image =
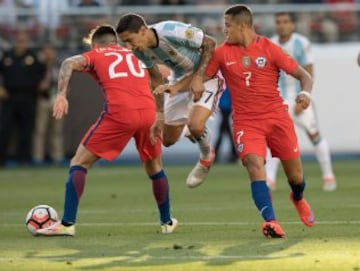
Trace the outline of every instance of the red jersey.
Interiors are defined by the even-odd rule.
[[[151,94],[149,76],[147,72],[142,66],[141,62],[133,55],[132,51],[117,45],[113,45],[107,47],[97,48],[82,54],[83,56],[87,58],[89,67],[86,71],[92,75],[103,89],[106,103],[105,110],[110,113],[114,113],[122,111],[141,109],[155,109],[155,103],[153,95]]]
[[[261,119],[273,116],[279,110],[284,110],[285,105],[278,88],[279,68],[290,74],[298,65],[298,63],[270,40],[262,36],[257,35],[253,42],[244,48],[224,42],[216,48],[212,58],[209,63],[206,73],[207,76],[212,77],[219,68],[225,79],[227,85],[229,89],[232,101],[232,107],[234,112],[233,117],[234,121],[248,119]]]

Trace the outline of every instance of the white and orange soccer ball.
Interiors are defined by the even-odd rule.
[[[25,221],[26,226],[29,231],[32,235],[36,235],[36,230],[43,228],[45,228],[53,224],[58,221],[59,221],[59,217],[58,214],[54,208],[48,205],[38,205],[34,207],[27,213]]]

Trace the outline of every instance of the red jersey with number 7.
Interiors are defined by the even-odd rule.
[[[106,103],[105,110],[110,113],[114,113],[122,111],[141,109],[155,109],[155,104],[153,95],[151,94],[149,77],[148,72],[144,69],[142,64],[134,55],[132,51],[117,45],[116,45],[106,47],[96,48],[88,52],[81,54],[88,59],[88,67],[85,71],[91,74],[103,89],[105,99]]]
[[[288,109],[280,95],[278,87],[279,69],[281,69],[288,73],[290,73],[297,68],[298,63],[281,49],[281,48],[265,37],[257,35],[252,43],[245,48],[225,42],[220,45],[216,48],[207,68],[206,75],[212,77],[219,68],[225,79],[231,95],[234,121],[248,119],[264,119],[276,115],[276,111]]]

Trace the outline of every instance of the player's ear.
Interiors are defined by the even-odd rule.
[[[147,27],[144,25],[140,27],[138,33],[142,35],[145,35],[147,30]]]

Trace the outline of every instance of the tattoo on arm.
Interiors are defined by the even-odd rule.
[[[61,65],[58,78],[58,93],[61,94],[66,95],[66,94],[68,90],[69,82],[71,78],[73,71],[82,71],[88,67],[87,59],[84,56],[80,55],[75,55],[77,56],[70,57],[64,60]]]
[[[153,67],[148,69],[150,76],[151,80],[151,84],[152,88],[155,88],[160,85],[164,83],[162,76],[158,67],[155,63]],[[164,110],[164,94],[162,93],[163,94],[155,95],[156,107],[157,112],[163,112]]]
[[[200,63],[198,68],[195,73],[195,74],[200,76],[204,76],[207,66],[213,54],[216,44],[216,43],[215,39],[207,35],[205,35],[203,43],[201,47],[202,52],[201,54]]]

